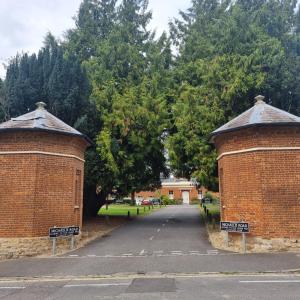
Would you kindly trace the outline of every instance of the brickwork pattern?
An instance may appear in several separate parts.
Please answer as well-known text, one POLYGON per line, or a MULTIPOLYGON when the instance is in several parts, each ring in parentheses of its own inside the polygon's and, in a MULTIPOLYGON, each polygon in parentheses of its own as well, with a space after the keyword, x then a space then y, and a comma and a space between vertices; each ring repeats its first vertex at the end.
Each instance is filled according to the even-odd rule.
MULTIPOLYGON (((84 162, 75 158, 37 154, 0 154, 0 237, 32 237, 47 236, 49 228, 53 226, 66 226, 75 225, 82 226, 82 216, 83 176, 84 162), (75 192, 76 174, 80 170, 81 178, 81 183, 78 198, 80 202, 75 205, 76 197, 75 192)), ((15 132, 13 133, 1 133, 0 138, 0 152, 7 151, 40 151, 72 155, 84 159, 84 152, 87 145, 83 139, 77 136, 68 136, 60 134, 41 132, 15 132)))
MULTIPOLYGON (((225 221, 238 221, 242 220, 250 222, 251 235, 264 238, 300 238, 300 150, 267 150, 254 152, 225 155, 219 160, 218 164, 220 179, 221 219, 225 221)), ((215 143, 220 155, 226 152, 258 147, 300 147, 300 129, 291 127, 273 127, 252 128, 224 134, 216 137, 215 143)))

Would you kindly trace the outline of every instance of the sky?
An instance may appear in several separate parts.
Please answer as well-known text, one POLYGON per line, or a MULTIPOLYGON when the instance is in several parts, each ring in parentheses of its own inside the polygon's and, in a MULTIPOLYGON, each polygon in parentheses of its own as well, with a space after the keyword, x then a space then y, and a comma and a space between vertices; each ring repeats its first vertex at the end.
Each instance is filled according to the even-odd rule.
MULTIPOLYGON (((0 0, 0 76, 2 79, 5 75, 5 71, 3 64, 7 63, 8 59, 22 52, 33 53, 38 51, 42 45, 45 35, 49 31, 57 37, 63 37, 64 32, 68 29, 74 27, 74 22, 73 18, 78 10, 81 0, 0 0)), ((168 29, 168 23, 170 19, 178 16, 179 10, 186 10, 190 5, 190 0, 149 0, 149 8, 153 14, 153 19, 149 27, 155 29, 159 33, 168 29)))

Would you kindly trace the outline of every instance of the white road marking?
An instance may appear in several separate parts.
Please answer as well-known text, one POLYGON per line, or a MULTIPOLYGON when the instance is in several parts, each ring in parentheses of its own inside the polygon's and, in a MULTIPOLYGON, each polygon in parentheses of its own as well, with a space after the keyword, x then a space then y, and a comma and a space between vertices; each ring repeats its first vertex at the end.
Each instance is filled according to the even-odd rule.
POLYGON ((78 257, 78 255, 69 255, 69 257, 78 257))
POLYGON ((174 255, 183 255, 182 251, 171 251, 171 254, 174 255))
POLYGON ((252 280, 254 281, 248 280, 244 280, 246 281, 238 281, 241 283, 300 283, 300 280, 252 280))
POLYGON ((140 251, 139 255, 143 255, 145 253, 145 249, 144 249, 140 251))
MULTIPOLYGON (((144 256, 141 256, 137 254, 135 255, 126 256, 122 255, 96 255, 95 257, 81 256, 76 257, 76 259, 84 259, 99 258, 99 259, 104 258, 144 258, 144 256)), ((189 256, 193 255, 198 256, 208 256, 215 255, 217 254, 199 253, 192 253, 194 254, 188 253, 183 253, 180 255, 185 256, 189 256)), ((242 255, 244 254, 238 253, 218 253, 219 256, 237 256, 242 255)), ((53 259, 75 259, 74 257, 65 256, 62 256, 58 257, 53 259)), ((155 256, 159 256, 170 257, 175 255, 165 253, 167 254, 158 254, 155 256)))
POLYGON ((160 232, 161 229, 157 229, 157 232, 160 232))
POLYGON ((163 253, 165 251, 161 250, 156 250, 158 251, 153 251, 154 255, 156 253, 163 253))
POLYGON ((148 239, 151 240, 155 239, 154 238, 154 236, 152 236, 148 239))
POLYGON ((131 253, 124 253, 126 254, 122 254, 122 256, 133 256, 133 254, 131 253))
POLYGON ((100 287, 117 286, 127 286, 131 283, 107 283, 105 284, 71 284, 63 286, 65 288, 82 287, 100 287))
POLYGON ((207 253, 213 255, 217 255, 219 253, 218 250, 207 250, 207 253))
POLYGON ((3 286, 5 287, 0 287, 0 289, 24 289, 27 287, 20 286, 22 287, 18 286, 19 287, 15 286, 3 286))
POLYGON ((87 257, 95 257, 97 256, 93 254, 91 255, 87 255, 87 257))

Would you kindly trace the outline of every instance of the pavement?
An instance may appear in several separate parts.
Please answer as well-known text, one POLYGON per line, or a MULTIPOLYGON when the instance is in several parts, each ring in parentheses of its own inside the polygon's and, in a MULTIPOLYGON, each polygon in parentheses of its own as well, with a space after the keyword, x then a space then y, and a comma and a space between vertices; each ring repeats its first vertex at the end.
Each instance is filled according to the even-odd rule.
POLYGON ((113 231, 107 237, 96 240, 85 247, 61 256, 46 258, 30 258, 0 262, 0 298, 7 299, 91 299, 105 297, 102 299, 140 299, 141 295, 146 299, 174 299, 285 299, 283 295, 288 296, 292 299, 300 299, 300 254, 292 253, 254 254, 240 254, 218 250, 213 248, 208 241, 205 226, 199 215, 199 210, 197 206, 171 206, 157 211, 150 215, 138 218, 113 231), (255 283, 241 282, 240 276, 249 281, 259 281, 255 283), (241 298, 245 292, 250 291, 252 296, 241 298), (255 280, 256 276, 264 275, 264 279, 255 280), (270 291, 270 298, 264 298, 270 291), (232 297, 235 291, 237 298, 232 297), (269 283, 260 281, 275 281, 269 283))
POLYGON ((99 299, 146 300, 167 299, 171 300, 176 299, 193 299, 214 300, 225 299, 258 300, 269 300, 300 299, 300 277, 295 275, 267 276, 256 275, 248 276, 228 276, 212 275, 214 276, 184 277, 164 277, 158 278, 148 277, 109 279, 50 280, 46 281, 4 282, 0 282, 0 299, 21 300, 25 299, 36 300, 44 299, 51 300, 57 299, 66 300, 70 299, 74 300, 99 299))

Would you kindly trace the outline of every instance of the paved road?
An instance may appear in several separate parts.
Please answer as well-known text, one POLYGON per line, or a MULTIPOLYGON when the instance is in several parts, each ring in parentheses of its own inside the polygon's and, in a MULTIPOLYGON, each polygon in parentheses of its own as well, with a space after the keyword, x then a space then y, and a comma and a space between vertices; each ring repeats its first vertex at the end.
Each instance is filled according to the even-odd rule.
POLYGON ((0 298, 13 300, 58 299, 64 300, 70 299, 74 300, 81 299, 119 299, 137 300, 176 299, 184 300, 194 299, 217 300, 221 299, 262 300, 269 300, 300 299, 300 276, 291 275, 287 276, 220 276, 214 275, 212 276, 189 277, 171 276, 167 278, 163 277, 143 277, 114 279, 62 280, 50 281, 0 282, 0 298))
POLYGON ((296 269, 300 269, 300 257, 293 253, 271 254, 253 254, 243 255, 227 252, 218 251, 212 248, 207 240, 205 228, 199 217, 198 207, 180 206, 166 208, 156 212, 151 215, 137 219, 122 227, 112 232, 110 236, 96 241, 86 247, 60 257, 50 258, 32 258, 0 262, 0 277, 27 277, 34 276, 38 277, 49 276, 87 276, 94 275, 98 276, 124 274, 197 274, 203 272, 256 272, 277 271, 296 269))

